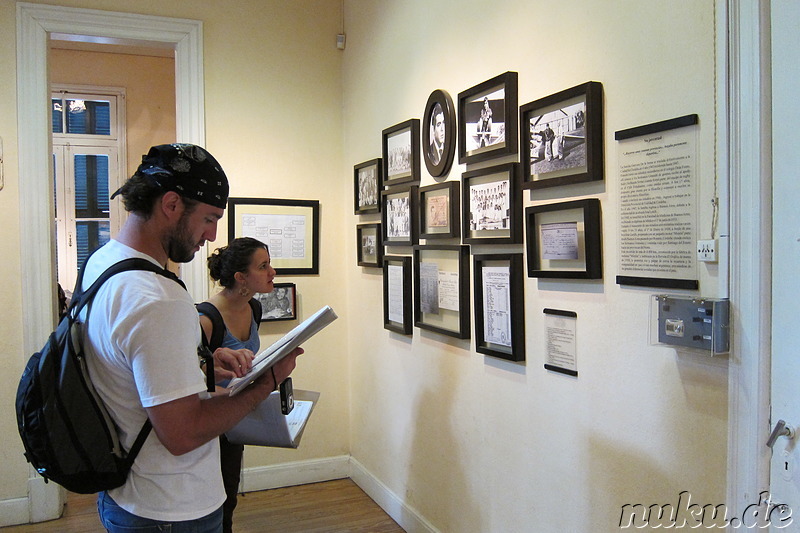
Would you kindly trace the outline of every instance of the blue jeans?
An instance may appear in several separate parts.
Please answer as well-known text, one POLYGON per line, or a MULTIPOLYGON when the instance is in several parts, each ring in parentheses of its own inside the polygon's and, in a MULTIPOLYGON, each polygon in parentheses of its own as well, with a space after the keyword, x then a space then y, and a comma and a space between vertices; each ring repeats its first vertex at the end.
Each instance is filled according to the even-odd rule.
POLYGON ((166 522, 140 517, 130 513, 122 508, 105 492, 98 493, 97 505, 100 521, 109 533, 157 533, 161 532, 178 533, 222 533, 222 508, 204 517, 193 520, 173 522, 166 522))

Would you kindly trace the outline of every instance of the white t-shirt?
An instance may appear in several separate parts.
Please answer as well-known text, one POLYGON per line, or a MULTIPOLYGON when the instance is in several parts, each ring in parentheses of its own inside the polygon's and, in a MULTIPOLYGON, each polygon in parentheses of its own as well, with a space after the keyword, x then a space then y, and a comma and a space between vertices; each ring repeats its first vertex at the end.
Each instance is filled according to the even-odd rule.
MULTIPOLYGON (((199 367, 197 349, 201 338, 198 316, 191 296, 176 282, 153 272, 133 270, 115 275, 102 286, 93 300, 87 326, 89 335, 84 335, 87 363, 92 381, 118 427, 122 446, 129 451, 146 418, 145 408, 206 391, 204 376, 199 367)), ((219 508, 225 499, 220 467, 218 438, 186 454, 174 457, 162 444, 152 430, 135 461, 125 484, 108 492, 122 508, 138 516, 156 520, 173 521, 191 520, 205 516, 219 508)), ((83 285, 86 289, 109 266, 123 259, 139 256, 157 264, 154 259, 115 240, 111 241, 93 254, 86 268, 83 285)))

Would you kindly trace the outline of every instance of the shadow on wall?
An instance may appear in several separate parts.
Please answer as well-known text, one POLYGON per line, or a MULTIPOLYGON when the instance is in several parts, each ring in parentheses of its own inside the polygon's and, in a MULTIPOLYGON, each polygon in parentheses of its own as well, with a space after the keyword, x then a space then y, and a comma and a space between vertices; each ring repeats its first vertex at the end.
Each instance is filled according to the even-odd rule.
MULTIPOLYGON (((416 396, 417 400, 414 410, 416 423, 408 460, 409 465, 404 498, 408 505, 415 509, 435 527, 444 532, 455 531, 450 527, 453 517, 458 516, 458 524, 471 524, 469 531, 479 532, 488 531, 486 523, 487 517, 481 515, 482 504, 474 500, 474 490, 468 484, 464 472, 470 469, 464 445, 469 439, 457 436, 453 431, 452 420, 457 387, 447 363, 450 353, 441 353, 438 372, 430 371, 430 376, 448 375, 447 387, 435 387, 442 380, 431 379, 430 384, 416 396), (416 491, 416 487, 424 487, 420 497, 416 491), (425 495, 436 495, 432 498, 425 495), (432 440, 437 444, 431 445, 432 440)), ((468 533, 463 528, 459 533, 468 533)), ((470 353, 467 345, 465 353, 470 353)))

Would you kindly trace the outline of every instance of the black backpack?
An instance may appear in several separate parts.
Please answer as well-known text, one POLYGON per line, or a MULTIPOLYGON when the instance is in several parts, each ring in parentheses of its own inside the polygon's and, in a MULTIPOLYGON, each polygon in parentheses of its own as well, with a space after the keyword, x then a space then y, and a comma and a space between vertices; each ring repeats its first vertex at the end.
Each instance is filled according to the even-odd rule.
POLYGON ((46 481, 52 480, 72 492, 89 494, 118 487, 124 484, 134 460, 149 434, 151 426, 148 418, 127 454, 120 445, 116 427, 90 381, 81 341, 79 313, 92 300, 100 286, 113 275, 127 270, 144 270, 154 272, 174 280, 185 288, 184 284, 171 272, 141 258, 131 258, 112 265, 84 292, 81 291, 83 268, 80 273, 70 307, 41 351, 30 358, 20 380, 16 398, 16 411, 19 432, 24 445, 26 458, 46 481))

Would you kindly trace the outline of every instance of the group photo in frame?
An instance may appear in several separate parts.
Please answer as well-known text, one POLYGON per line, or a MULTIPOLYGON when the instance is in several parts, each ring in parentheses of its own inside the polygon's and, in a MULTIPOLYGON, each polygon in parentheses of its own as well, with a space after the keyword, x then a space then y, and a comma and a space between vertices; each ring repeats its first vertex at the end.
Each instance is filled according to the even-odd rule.
POLYGON ((525 361, 525 354, 523 268, 522 254, 490 254, 473 256, 475 337, 476 341, 476 350, 480 353, 512 361, 525 361))
POLYGON ((514 244, 522 242, 522 229, 521 225, 522 209, 522 199, 518 186, 518 166, 515 162, 504 164, 468 172, 462 173, 462 226, 463 242, 470 244, 514 244))
POLYGON ((228 242, 237 237, 252 237, 266 244, 269 249, 271 264, 279 275, 319 274, 319 200, 306 200, 230 197, 228 201, 228 242))
POLYGON ((253 297, 259 301, 261 305, 262 311, 261 322, 272 321, 292 320, 297 319, 296 296, 296 285, 293 283, 274 283, 272 292, 266 293, 256 293, 253 297))
POLYGON ((380 268, 382 266, 383 248, 381 230, 381 224, 376 223, 364 224, 357 225, 357 265, 367 267, 376 267, 380 268))
POLYGON ((535 189, 604 179, 603 106, 602 83, 591 81, 520 106, 520 152, 523 169, 523 189, 535 189))
POLYGON ((426 239, 449 238, 460 238, 460 189, 458 181, 448 181, 419 188, 419 203, 420 223, 419 237, 426 239))
POLYGON ((409 119, 382 131, 383 186, 389 187, 399 184, 418 183, 420 179, 420 119, 409 119))
POLYGON ((412 297, 411 256, 383 256, 383 306, 384 328, 391 331, 405 335, 411 335, 413 331, 412 320, 412 297))
POLYGON ((426 166, 431 176, 436 177, 445 176, 449 171, 454 160, 457 132, 456 127, 456 114, 452 99, 446 91, 436 89, 431 94, 426 104, 421 125, 423 131, 422 140, 423 153, 426 166))
POLYGON ((500 156, 517 153, 518 109, 518 73, 509 71, 479 84, 458 94, 458 115, 459 163, 469 164, 500 156))
POLYGON ((382 191, 382 206, 381 213, 382 241, 384 246, 408 246, 418 243, 418 215, 417 208, 418 186, 414 185, 407 186, 395 187, 389 190, 382 191))
POLYGON ((354 213, 357 215, 363 214, 376 213, 380 211, 380 193, 383 189, 382 171, 383 172, 381 157, 363 162, 354 166, 354 213))
POLYGON ((590 198, 586 199, 526 207, 525 214, 527 239, 526 244, 529 277, 579 279, 602 279, 601 224, 600 199, 590 198))
POLYGON ((414 326, 460 339, 470 338, 469 293, 469 247, 464 245, 414 245, 413 276, 414 300, 414 326))

